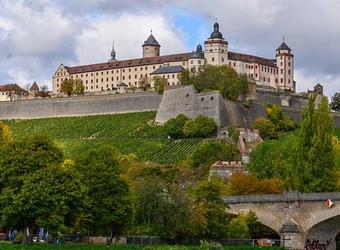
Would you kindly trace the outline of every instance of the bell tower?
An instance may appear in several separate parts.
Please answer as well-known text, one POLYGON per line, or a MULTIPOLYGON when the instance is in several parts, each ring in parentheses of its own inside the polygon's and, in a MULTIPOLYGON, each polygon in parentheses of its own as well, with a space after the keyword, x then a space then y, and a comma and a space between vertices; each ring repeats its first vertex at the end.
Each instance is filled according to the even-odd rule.
POLYGON ((285 43, 284 38, 282 43, 276 51, 276 63, 278 68, 278 72, 277 87, 281 89, 290 90, 294 92, 295 92, 295 87, 296 89, 294 78, 294 56, 291 52, 291 50, 289 46, 285 43))
POLYGON ((228 42, 224 39, 222 34, 219 30, 219 24, 215 21, 214 28, 214 29, 209 38, 205 41, 204 46, 204 53, 207 64, 216 65, 220 65, 227 64, 228 58, 228 42))

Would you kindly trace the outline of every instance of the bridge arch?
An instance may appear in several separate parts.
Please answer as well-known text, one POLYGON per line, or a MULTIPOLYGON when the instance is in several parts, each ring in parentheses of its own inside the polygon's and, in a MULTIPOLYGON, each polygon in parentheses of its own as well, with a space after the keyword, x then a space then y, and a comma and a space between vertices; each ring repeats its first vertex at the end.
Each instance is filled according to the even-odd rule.
POLYGON ((307 217, 303 223, 303 227, 307 233, 307 231, 308 231, 315 226, 323 222, 338 216, 340 216, 340 206, 338 205, 331 208, 328 208, 324 206, 325 208, 322 210, 316 210, 308 219, 307 217))

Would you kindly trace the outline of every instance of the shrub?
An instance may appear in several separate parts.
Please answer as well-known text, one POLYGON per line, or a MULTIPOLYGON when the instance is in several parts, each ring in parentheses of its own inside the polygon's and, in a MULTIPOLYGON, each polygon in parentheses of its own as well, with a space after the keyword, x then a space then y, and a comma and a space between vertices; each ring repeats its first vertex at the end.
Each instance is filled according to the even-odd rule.
POLYGON ((213 118, 208 117, 204 116, 199 116, 195 118, 196 119, 186 121, 185 126, 184 124, 183 132, 186 137, 202 137, 204 138, 209 137, 215 135, 217 131, 217 127, 216 123, 213 118))
POLYGON ((278 138, 278 135, 275 125, 269 120, 261 117, 256 119, 254 124, 253 127, 257 129, 259 129, 260 135, 263 139, 274 139, 278 138))
POLYGON ((238 150, 236 146, 232 144, 226 144, 216 141, 208 141, 203 143, 193 152, 192 157, 192 165, 193 167, 206 166, 210 165, 219 160, 223 160, 228 161, 238 159, 239 154, 238 150))
POLYGON ((181 114, 180 113, 177 117, 169 120, 164 124, 164 128, 168 136, 175 139, 182 138, 184 137, 183 130, 185 124, 188 120, 188 119, 185 115, 181 114))

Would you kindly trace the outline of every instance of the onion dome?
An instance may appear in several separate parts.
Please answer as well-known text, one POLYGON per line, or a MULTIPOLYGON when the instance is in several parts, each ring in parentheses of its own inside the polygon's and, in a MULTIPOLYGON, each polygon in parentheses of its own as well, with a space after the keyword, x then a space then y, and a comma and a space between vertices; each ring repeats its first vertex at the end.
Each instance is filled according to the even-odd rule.
POLYGON ((204 59, 204 54, 202 48, 202 47, 199 43, 199 46, 198 44, 195 53, 194 51, 191 58, 204 59))
POLYGON ((223 39, 222 33, 219 31, 219 25, 216 21, 214 25, 214 30, 211 34, 210 38, 212 39, 216 38, 221 39, 223 39))

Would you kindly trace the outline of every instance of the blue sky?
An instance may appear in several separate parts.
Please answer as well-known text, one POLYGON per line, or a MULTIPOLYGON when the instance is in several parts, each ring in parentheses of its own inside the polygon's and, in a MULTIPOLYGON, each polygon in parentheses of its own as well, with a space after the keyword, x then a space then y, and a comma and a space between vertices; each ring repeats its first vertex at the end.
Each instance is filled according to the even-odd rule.
POLYGON ((228 41, 230 50, 271 58, 275 58, 275 50, 280 44, 284 35, 295 56, 295 76, 298 91, 305 91, 312 88, 317 83, 322 83, 328 96, 340 91, 340 24, 340 0, 307 0, 301 1, 289 0, 209 0, 143 0, 11 0, 0 0, 0 83, 16 82, 25 85, 36 81, 40 84, 50 84, 52 75, 60 63, 72 65, 102 62, 109 58, 113 39, 115 41, 118 60, 140 57, 142 52, 141 45, 153 29, 154 35, 162 46, 161 53, 166 54, 193 51, 198 43, 203 44, 205 39, 209 36, 216 18, 220 24, 220 30, 228 41))

